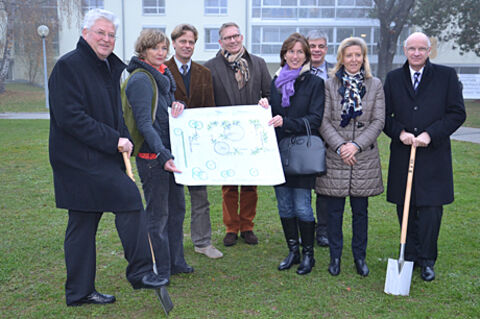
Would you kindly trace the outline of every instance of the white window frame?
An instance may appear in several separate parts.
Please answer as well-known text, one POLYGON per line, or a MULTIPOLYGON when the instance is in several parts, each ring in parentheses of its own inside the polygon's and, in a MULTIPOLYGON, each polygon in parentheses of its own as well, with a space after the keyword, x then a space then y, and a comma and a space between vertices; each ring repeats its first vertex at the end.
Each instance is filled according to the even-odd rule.
POLYGON ((149 15, 147 16, 156 15, 165 15, 166 13, 166 0, 149 0, 151 1, 155 1, 156 3, 156 5, 154 6, 150 6, 146 7, 145 4, 145 0, 142 0, 142 11, 143 15, 149 15), (157 12, 145 12, 146 9, 153 9, 157 12))
POLYGON ((205 27, 204 30, 204 50, 207 51, 218 51, 220 48, 220 44, 218 43, 219 37, 218 32, 220 28, 220 27, 213 26, 211 27, 205 27), (211 37, 212 33, 209 32, 214 32, 213 34, 217 36, 217 37, 216 41, 212 42, 211 37), (214 49, 213 45, 216 45, 214 49))
POLYGON ((208 5, 207 2, 209 0, 204 0, 204 14, 208 16, 220 16, 227 15, 228 13, 228 0, 216 0, 217 4, 218 5, 208 5), (208 10, 212 11, 214 12, 207 12, 208 10), (222 5, 222 2, 224 2, 224 5, 222 5))

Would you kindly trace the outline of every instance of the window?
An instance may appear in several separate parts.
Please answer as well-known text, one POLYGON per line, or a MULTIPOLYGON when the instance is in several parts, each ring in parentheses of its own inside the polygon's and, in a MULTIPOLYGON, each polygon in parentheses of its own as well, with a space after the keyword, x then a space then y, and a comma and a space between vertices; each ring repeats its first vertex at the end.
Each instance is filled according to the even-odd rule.
POLYGON ((367 44, 369 53, 371 55, 376 54, 378 39, 379 27, 318 27, 318 25, 314 25, 298 27, 290 27, 275 25, 277 26, 252 26, 252 53, 263 55, 278 55, 280 51, 283 42, 292 32, 298 32, 306 36, 310 30, 317 30, 326 33, 329 39, 328 48, 328 54, 335 55, 338 48, 338 46, 343 39, 353 36, 357 36, 363 38, 367 44))
POLYGON ((205 50, 218 50, 220 47, 219 42, 218 44, 219 38, 219 28, 206 28, 205 31, 205 50))
POLYGON ((373 7, 373 0, 252 0, 252 17, 264 19, 307 19, 330 18, 368 18, 373 7))
POLYGON ((226 15, 227 13, 227 0, 205 0, 204 4, 205 8, 205 14, 208 15, 226 15))
POLYGON ((143 14, 152 15, 166 14, 165 13, 165 0, 143 0, 143 14))
POLYGON ((149 29, 151 29, 160 31, 164 33, 166 32, 166 27, 164 26, 144 26, 143 25, 142 30, 149 29))
POLYGON ((82 3, 82 8, 84 13, 85 13, 90 10, 93 9, 97 8, 104 9, 104 1, 102 0, 83 0, 82 3))

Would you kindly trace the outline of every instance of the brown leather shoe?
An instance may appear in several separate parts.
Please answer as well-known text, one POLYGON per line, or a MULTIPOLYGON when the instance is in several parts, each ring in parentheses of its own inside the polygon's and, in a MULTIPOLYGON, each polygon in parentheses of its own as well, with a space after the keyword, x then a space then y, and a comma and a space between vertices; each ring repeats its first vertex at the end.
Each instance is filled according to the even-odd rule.
POLYGON ((228 232, 230 233, 226 233, 225 238, 224 236, 223 242, 225 246, 232 246, 236 244, 237 243, 238 235, 236 233, 232 233, 228 232))
POLYGON ((241 232, 241 237, 244 239, 245 243, 246 243, 250 245, 254 245, 258 244, 258 240, 257 236, 252 232, 254 231, 244 231, 246 232, 241 232))

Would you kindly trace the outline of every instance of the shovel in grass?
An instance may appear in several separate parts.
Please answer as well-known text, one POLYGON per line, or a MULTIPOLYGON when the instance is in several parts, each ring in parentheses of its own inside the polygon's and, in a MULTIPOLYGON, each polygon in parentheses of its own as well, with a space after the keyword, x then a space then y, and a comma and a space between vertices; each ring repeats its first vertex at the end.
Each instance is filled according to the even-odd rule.
POLYGON ((393 295, 397 295, 408 296, 410 288, 413 269, 413 262, 409 261, 405 261, 404 256, 405 247, 408 222, 413 175, 415 162, 416 147, 412 144, 411 149, 408 172, 403 214, 401 231, 399 260, 389 258, 388 261, 384 292, 393 295))
MULTIPOLYGON (((166 315, 168 316, 169 312, 173 309, 174 306, 172 301, 165 286, 159 287, 161 288, 154 289, 157 296, 166 315)), ((126 168, 126 172, 129 177, 135 182, 134 176, 132 170, 131 163, 126 152, 122 152, 123 157, 126 168)), ((156 261, 150 237, 148 233, 148 239, 152 258, 153 268, 154 273, 158 276, 158 271, 156 265, 156 261)))

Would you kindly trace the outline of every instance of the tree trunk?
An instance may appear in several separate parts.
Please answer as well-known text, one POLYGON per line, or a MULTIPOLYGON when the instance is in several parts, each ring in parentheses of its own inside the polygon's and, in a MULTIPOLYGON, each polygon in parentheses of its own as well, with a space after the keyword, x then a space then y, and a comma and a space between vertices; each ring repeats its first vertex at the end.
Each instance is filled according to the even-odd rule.
POLYGON ((7 19, 6 24, 7 25, 5 38, 4 49, 0 63, 0 94, 5 93, 5 81, 8 75, 10 65, 10 61, 12 54, 14 27, 14 19, 13 21, 15 7, 14 5, 10 6, 8 1, 5 3, 3 3, 4 9, 7 13, 6 18, 7 19))
POLYGON ((410 12, 414 5, 415 0, 375 0, 375 8, 377 17, 380 22, 380 39, 378 45, 378 65, 377 76, 383 81, 384 81, 388 72, 392 69, 393 61, 397 47, 397 42, 400 35, 408 20, 410 12))

